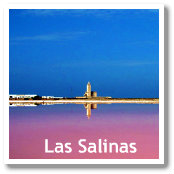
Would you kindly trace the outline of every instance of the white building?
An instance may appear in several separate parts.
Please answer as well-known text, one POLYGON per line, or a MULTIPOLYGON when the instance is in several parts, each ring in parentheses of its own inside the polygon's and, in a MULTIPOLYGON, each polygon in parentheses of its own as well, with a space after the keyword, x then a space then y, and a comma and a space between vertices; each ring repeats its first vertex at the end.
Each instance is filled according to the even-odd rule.
POLYGON ((30 95, 31 94, 26 95, 22 94, 23 95, 14 94, 13 94, 9 95, 10 100, 11 99, 15 99, 26 98, 31 98, 36 96, 38 95, 34 94, 30 95))
POLYGON ((54 98, 54 96, 42 96, 43 99, 49 99, 54 98))

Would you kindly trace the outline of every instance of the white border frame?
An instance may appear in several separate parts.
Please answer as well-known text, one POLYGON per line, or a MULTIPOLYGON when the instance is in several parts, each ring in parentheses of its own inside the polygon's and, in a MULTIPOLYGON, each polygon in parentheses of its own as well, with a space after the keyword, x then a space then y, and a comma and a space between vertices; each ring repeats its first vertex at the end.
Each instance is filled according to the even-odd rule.
POLYGON ((4 9, 4 163, 7 164, 164 164, 164 5, 160 4, 123 4, 66 4, 12 4, 8 4, 4 9), (9 159, 9 9, 159 9, 159 159, 9 159))

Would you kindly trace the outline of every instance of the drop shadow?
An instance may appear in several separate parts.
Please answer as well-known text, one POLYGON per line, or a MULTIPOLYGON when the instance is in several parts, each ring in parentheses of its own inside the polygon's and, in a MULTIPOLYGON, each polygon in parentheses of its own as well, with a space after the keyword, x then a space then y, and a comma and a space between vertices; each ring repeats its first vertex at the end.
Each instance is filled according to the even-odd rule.
POLYGON ((57 168, 68 169, 77 169, 86 168, 91 169, 104 168, 108 169, 109 168, 122 168, 126 169, 137 168, 137 169, 142 168, 147 168, 151 169, 160 168, 166 168, 169 164, 169 150, 168 152, 169 146, 169 123, 168 125, 169 119, 168 113, 169 107, 168 103, 169 99, 168 91, 169 89, 169 65, 169 54, 168 56, 169 50, 169 37, 168 35, 170 27, 169 26, 169 10, 166 6, 164 9, 164 164, 7 164, 7 167, 12 170, 15 169, 35 169, 53 169, 57 168))

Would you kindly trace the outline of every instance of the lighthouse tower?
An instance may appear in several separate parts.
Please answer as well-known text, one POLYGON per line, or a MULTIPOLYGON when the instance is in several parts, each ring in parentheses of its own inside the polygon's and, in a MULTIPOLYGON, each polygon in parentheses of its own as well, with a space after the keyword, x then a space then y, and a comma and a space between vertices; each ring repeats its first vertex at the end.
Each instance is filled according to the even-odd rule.
POLYGON ((91 86, 90 82, 88 82, 87 87, 87 92, 86 90, 87 98, 89 98, 91 97, 91 86))

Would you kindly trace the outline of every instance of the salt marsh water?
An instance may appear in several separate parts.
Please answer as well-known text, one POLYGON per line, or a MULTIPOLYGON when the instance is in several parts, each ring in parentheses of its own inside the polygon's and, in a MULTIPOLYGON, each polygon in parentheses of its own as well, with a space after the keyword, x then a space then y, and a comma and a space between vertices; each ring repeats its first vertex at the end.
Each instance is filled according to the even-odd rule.
POLYGON ((122 159, 120 158, 128 159, 132 158, 137 159, 154 159, 159 158, 159 104, 98 104, 97 109, 91 111, 91 115, 90 119, 87 118, 84 106, 80 104, 58 104, 56 105, 41 105, 34 107, 10 107, 10 153, 9 155, 11 159, 60 159, 64 158, 71 159, 78 159, 83 158, 87 159, 91 158, 102 159, 122 159), (124 142, 128 143, 132 142, 136 143, 137 153, 84 153, 82 154, 78 152, 79 148, 78 143, 78 139, 85 139, 89 142, 93 142, 97 144, 98 139, 107 139, 108 142, 118 142, 116 143, 124 142), (45 153, 45 139, 48 139, 50 149, 54 148, 56 142, 63 142, 61 143, 71 142, 72 152, 70 153, 58 153, 49 154, 45 153))

